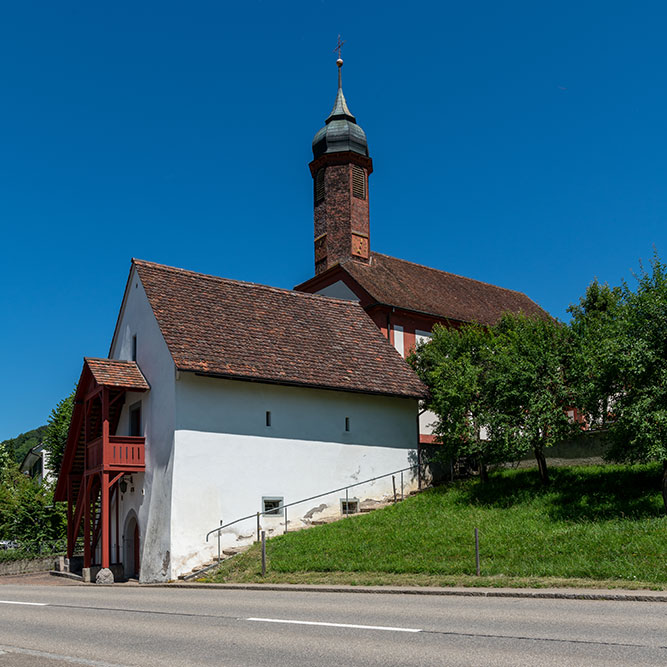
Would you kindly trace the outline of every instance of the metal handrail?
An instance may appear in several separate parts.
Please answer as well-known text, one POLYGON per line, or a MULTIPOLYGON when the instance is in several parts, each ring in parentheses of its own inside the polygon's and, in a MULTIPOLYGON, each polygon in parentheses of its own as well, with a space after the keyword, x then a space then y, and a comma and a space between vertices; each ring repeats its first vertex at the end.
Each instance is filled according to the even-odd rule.
MULTIPOLYGON (((299 500, 286 504, 279 505, 279 510, 285 510, 289 507, 346 490, 364 484, 411 470, 419 468, 420 464, 418 463, 411 466, 382 475, 358 482, 299 500)), ((238 523, 253 518, 259 519, 260 516, 269 515, 276 516, 276 509, 264 512, 256 512, 220 526, 208 532, 206 536, 206 543, 210 535, 217 532, 219 535, 221 530, 238 523)))

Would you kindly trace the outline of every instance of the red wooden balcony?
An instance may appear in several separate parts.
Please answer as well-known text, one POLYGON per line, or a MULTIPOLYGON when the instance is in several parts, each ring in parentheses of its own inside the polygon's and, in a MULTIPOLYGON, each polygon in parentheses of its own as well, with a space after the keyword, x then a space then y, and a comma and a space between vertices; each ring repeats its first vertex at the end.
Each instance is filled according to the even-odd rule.
POLYGON ((109 436, 109 441, 105 448, 103 444, 103 438, 99 437, 89 443, 86 449, 86 467, 87 471, 101 470, 106 471, 145 471, 145 437, 123 436, 109 436))

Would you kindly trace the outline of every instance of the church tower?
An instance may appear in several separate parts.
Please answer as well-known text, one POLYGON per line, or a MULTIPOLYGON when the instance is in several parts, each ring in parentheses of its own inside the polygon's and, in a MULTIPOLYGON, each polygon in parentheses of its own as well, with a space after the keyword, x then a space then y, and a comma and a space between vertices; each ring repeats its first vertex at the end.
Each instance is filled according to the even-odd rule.
POLYGON ((342 89, 341 72, 343 61, 339 56, 337 61, 338 71, 338 88, 334 107, 325 122, 325 126, 317 132, 313 140, 312 147, 314 159, 309 165, 314 183, 314 227, 315 273, 319 274, 336 264, 350 258, 368 264, 370 256, 368 178, 372 170, 372 161, 369 156, 366 135, 348 108, 342 89))

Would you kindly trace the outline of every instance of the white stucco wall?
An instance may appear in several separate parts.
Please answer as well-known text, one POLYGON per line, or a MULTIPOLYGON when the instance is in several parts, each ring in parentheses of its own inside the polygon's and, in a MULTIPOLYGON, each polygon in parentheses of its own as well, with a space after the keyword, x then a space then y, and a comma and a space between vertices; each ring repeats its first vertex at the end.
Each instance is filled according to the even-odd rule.
MULTIPOLYGON (((142 425, 146 439, 146 473, 134 477, 134 491, 123 494, 119 509, 121 532, 130 509, 136 512, 140 533, 141 581, 164 581, 170 578, 171 539, 170 532, 171 485, 173 458, 175 395, 175 367, 138 275, 133 269, 128 285, 110 355, 113 359, 132 360, 132 337, 137 334, 137 363, 152 389, 144 393, 128 393, 121 415, 117 434, 129 434, 129 407, 140 399, 142 403, 142 425)), ((119 537, 122 551, 123 534, 119 537)))
MULTIPOLYGON (((171 521, 172 550, 171 573, 173 578, 211 557, 218 548, 214 538, 206 545, 205 534, 220 524, 261 510, 262 496, 283 497, 286 503, 413 465, 415 460, 417 404, 414 400, 227 380, 182 373, 176 383, 176 423, 171 521), (271 411, 271 427, 266 427, 266 411, 271 411), (350 419, 350 432, 345 431, 345 417, 350 419)), ((329 512, 339 513, 339 500, 345 492, 288 509, 289 528, 294 528, 305 513, 326 502, 329 512)), ((223 536, 222 547, 250 542, 255 534, 255 520, 227 529, 223 536)), ((350 498, 379 498, 391 492, 392 482, 390 478, 350 491, 350 498)), ((281 517, 261 519, 264 529, 283 532, 281 517)), ((405 475, 406 490, 413 479, 405 475)))

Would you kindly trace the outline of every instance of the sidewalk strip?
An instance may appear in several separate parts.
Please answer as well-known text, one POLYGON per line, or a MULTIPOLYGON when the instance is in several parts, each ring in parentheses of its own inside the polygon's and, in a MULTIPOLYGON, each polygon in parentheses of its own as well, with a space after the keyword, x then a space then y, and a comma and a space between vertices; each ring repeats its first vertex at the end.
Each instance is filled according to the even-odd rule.
POLYGON ((333 627, 372 630, 403 632, 415 633, 422 632, 421 629, 381 626, 377 626, 324 622, 306 621, 282 619, 258 618, 246 618, 247 621, 290 624, 333 627))

